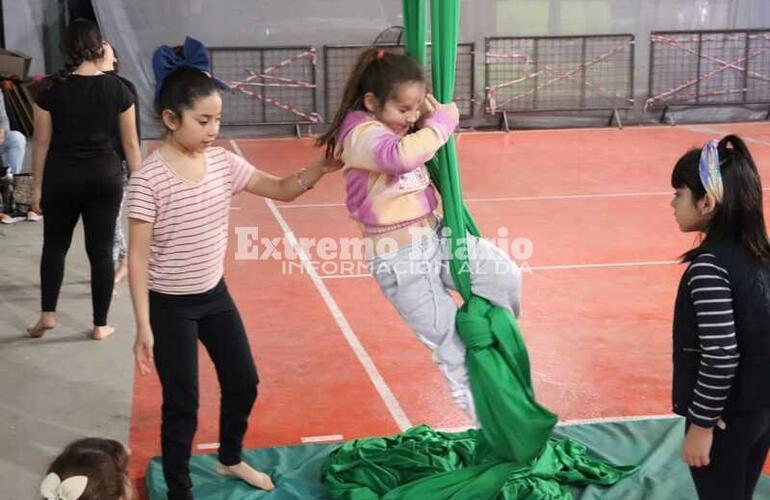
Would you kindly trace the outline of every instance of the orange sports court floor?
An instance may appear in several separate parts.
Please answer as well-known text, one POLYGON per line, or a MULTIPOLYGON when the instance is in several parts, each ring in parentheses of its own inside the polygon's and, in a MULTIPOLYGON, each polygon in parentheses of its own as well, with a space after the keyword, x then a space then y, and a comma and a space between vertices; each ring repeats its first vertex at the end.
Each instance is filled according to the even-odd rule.
MULTIPOLYGON (((565 421, 619 420, 670 415, 671 356, 671 324, 676 288, 683 269, 676 258, 695 243, 694 235, 680 233, 672 215, 670 176, 675 161, 690 147, 699 147, 708 139, 736 132, 748 142, 766 185, 770 187, 770 124, 762 123, 596 129, 459 133, 458 146, 465 200, 485 236, 516 241, 514 258, 524 271, 521 324, 530 355, 537 398, 565 421)), ((241 193, 234 199, 225 277, 246 325, 261 379, 259 397, 252 413, 244 445, 251 448, 346 440, 365 436, 393 434, 422 422, 441 429, 464 428, 469 422, 453 404, 427 349, 420 344, 360 265, 340 257, 322 262, 315 247, 295 259, 265 258, 270 249, 257 241, 284 238, 276 249, 284 254, 299 239, 331 237, 335 240, 360 236, 344 207, 343 175, 331 174, 294 203, 284 204, 241 193), (247 258, 236 258, 239 236, 255 230, 258 235, 247 258)), ((149 458, 160 454, 160 387, 155 373, 145 378, 135 374, 130 439, 133 478, 143 478, 149 458)), ((256 167, 281 176, 295 171, 321 154, 310 138, 222 140, 219 144, 245 156, 256 167)), ((212 453, 216 450, 219 403, 216 376, 205 350, 201 349, 199 422, 193 453, 212 453)))

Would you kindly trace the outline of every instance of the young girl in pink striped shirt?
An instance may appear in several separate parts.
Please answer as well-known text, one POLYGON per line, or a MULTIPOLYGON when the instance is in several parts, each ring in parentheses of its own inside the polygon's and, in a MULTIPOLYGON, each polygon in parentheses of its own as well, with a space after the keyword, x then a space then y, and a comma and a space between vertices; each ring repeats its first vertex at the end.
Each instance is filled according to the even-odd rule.
POLYGON ((201 339, 215 365, 221 387, 219 473, 238 477, 257 488, 273 490, 272 478, 242 462, 240 454, 248 417, 257 394, 258 377, 242 321, 223 279, 223 264, 228 234, 228 220, 232 196, 241 191, 282 201, 291 201, 314 185, 325 174, 339 167, 332 162, 320 161, 282 179, 257 170, 242 157, 212 144, 219 131, 222 102, 215 80, 207 73, 208 61, 204 46, 189 37, 181 48, 160 47, 152 58, 156 79, 156 109, 167 132, 162 145, 145 160, 129 181, 129 278, 137 328, 134 350, 140 374, 147 374, 154 359, 163 391, 161 439, 163 469, 170 499, 192 499, 189 461, 197 420, 198 397, 197 340, 201 339))

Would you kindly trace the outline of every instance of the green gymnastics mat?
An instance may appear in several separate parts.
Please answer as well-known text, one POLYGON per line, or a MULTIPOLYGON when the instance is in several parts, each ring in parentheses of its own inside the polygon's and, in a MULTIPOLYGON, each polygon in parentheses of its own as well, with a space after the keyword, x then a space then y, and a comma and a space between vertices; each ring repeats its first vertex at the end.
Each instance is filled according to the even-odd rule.
MULTIPOLYGON (((580 424, 559 426, 554 430, 555 437, 568 437, 587 445, 592 455, 616 464, 636 464, 641 466, 637 472, 611 487, 590 486, 572 489, 575 500, 691 500, 697 497, 688 469, 679 456, 684 430, 684 418, 669 418, 580 424)), ((244 451, 244 460, 271 475, 278 488, 269 493, 253 489, 238 480, 221 477, 213 471, 217 455, 196 455, 190 461, 195 500, 256 500, 329 499, 321 480, 321 468, 328 454, 336 448, 336 444, 315 444, 244 451)), ((147 485, 150 500, 166 500, 166 489, 159 456, 149 462, 147 473, 147 485)), ((770 499, 770 477, 762 476, 755 492, 755 499, 770 499)))

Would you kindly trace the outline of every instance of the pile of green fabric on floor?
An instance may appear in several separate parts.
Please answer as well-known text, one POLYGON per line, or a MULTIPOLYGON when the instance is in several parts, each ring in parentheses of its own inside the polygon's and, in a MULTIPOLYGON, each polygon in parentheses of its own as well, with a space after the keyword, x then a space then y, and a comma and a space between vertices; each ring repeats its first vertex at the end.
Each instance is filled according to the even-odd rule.
MULTIPOLYGON (((347 443, 341 450, 337 444, 315 444, 247 450, 243 453, 244 460, 260 470, 268 471, 278 488, 270 492, 257 490, 240 480, 221 476, 215 472, 216 454, 192 456, 191 473, 194 497, 198 500, 329 500, 333 495, 337 498, 376 498, 388 494, 387 489, 398 483, 404 484, 414 474, 410 472, 399 478, 382 468, 358 466, 387 461, 378 451, 392 447, 391 439, 384 439, 380 445, 367 453, 363 462, 349 461, 346 468, 337 460, 333 479, 329 477, 330 453, 346 456, 357 441, 347 443), (367 469, 375 474, 374 479, 366 474, 367 469)), ((639 468, 635 473, 612 486, 607 486, 608 480, 586 485, 569 484, 564 470, 559 480, 561 486, 569 489, 576 500, 692 500, 697 496, 688 468, 681 458, 681 445, 684 432, 684 418, 675 417, 662 419, 642 419, 631 421, 604 422, 559 426, 554 429, 553 438, 570 439, 590 446, 590 454, 610 462, 638 464, 639 468)), ((160 457, 155 457, 148 466, 146 483, 150 500, 166 500, 166 491, 160 457)), ((762 476, 757 487, 754 498, 770 498, 770 477, 762 476)), ((443 437, 448 441, 454 441, 451 449, 464 453, 472 447, 458 442, 463 434, 443 437)), ((541 496, 551 488, 538 490, 529 497, 520 494, 519 498, 566 498, 564 493, 549 497, 541 496)), ((455 459, 444 453, 433 459, 446 464, 455 459)), ((506 498, 501 491, 490 494, 489 498, 506 498)), ((470 498, 483 498, 481 491, 471 493, 470 498)), ((532 469, 537 478, 543 477, 539 470, 532 469)), ((583 463, 577 465, 584 474, 583 463)), ((521 476, 512 475, 512 481, 521 476)), ((440 494, 438 498, 451 498, 440 494)))
MULTIPOLYGON (((531 383, 528 355, 515 318, 508 311, 474 295, 471 289, 465 249, 467 232, 479 236, 479 231, 462 198, 455 142, 451 138, 429 165, 432 178, 442 196, 445 224, 451 229, 452 273, 464 303, 456 318, 457 331, 467 347, 466 362, 481 429, 458 434, 444 434, 420 425, 392 438, 373 438, 346 443, 331 454, 325 468, 324 480, 333 498, 357 500, 382 499, 571 499, 570 486, 578 484, 611 485, 635 471, 636 466, 615 466, 587 456, 585 446, 573 440, 550 438, 558 417, 537 403, 531 383)), ((459 0, 431 0, 433 93, 439 102, 452 102, 454 93, 459 20, 459 0)), ((403 0, 408 53, 425 64, 425 2, 421 0, 403 0)))

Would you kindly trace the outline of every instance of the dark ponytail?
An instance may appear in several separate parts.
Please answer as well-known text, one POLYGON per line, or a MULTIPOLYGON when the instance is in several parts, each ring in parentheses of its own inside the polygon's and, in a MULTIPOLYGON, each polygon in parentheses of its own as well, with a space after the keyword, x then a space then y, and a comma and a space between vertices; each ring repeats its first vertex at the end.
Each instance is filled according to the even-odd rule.
POLYGON ((71 22, 66 29, 61 45, 61 50, 64 57, 64 69, 55 74, 54 78, 59 81, 66 79, 67 75, 77 68, 83 61, 95 61, 104 56, 104 39, 96 23, 90 20, 79 18, 71 22))
POLYGON ((408 82, 425 82, 424 75, 421 67, 417 61, 406 55, 398 54, 374 48, 368 48, 361 53, 347 81, 340 106, 328 131, 317 140, 317 146, 325 146, 327 158, 338 157, 341 152, 338 148, 337 135, 347 114, 351 111, 365 109, 363 101, 365 93, 372 92, 382 106, 393 95, 398 84, 408 82))
MULTIPOLYGON (((741 244, 753 257, 770 264, 770 247, 764 217, 762 184, 756 165, 744 141, 736 135, 728 135, 718 142, 718 150, 723 187, 723 198, 716 208, 716 212, 708 227, 705 238, 700 246, 682 255, 684 261, 691 261, 700 251, 701 246, 720 241, 731 241, 741 244)), ((699 175, 700 149, 694 149, 687 152, 677 163, 672 174, 671 185, 675 188, 689 187, 695 201, 702 199, 706 192, 699 175)))
MULTIPOLYGON (((184 110, 193 108, 197 100, 219 92, 214 79, 208 74, 196 68, 189 66, 180 66, 175 69, 164 78, 158 90, 154 104, 155 110, 162 125, 166 126, 161 117, 164 110, 171 110, 178 119, 182 120, 184 110)), ((174 51, 181 51, 181 47, 175 47, 174 51)), ((156 80, 160 76, 155 74, 156 80)))

